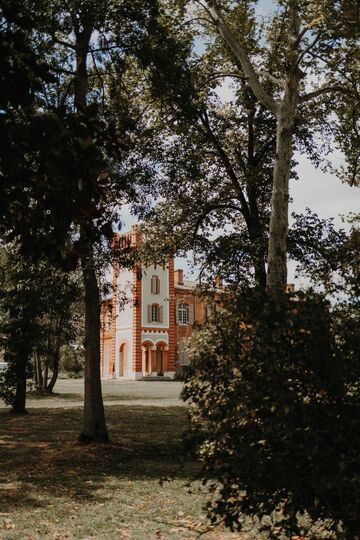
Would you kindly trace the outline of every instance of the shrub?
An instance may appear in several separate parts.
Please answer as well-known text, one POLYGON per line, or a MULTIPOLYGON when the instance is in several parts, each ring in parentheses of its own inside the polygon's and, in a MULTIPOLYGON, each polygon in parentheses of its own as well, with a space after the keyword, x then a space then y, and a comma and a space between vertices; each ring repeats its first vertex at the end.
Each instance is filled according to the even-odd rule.
POLYGON ((309 534, 311 521, 324 520, 337 538, 353 538, 360 530, 360 365, 358 354, 360 349, 359 318, 345 309, 332 310, 322 297, 309 294, 305 296, 289 296, 280 307, 266 297, 251 291, 228 298, 205 325, 195 334, 191 344, 192 370, 184 387, 183 398, 192 402, 194 437, 199 440, 196 426, 203 426, 198 451, 203 461, 203 474, 211 490, 218 494, 209 505, 209 511, 214 521, 220 518, 232 529, 242 529, 244 516, 263 518, 271 515, 271 521, 263 520, 271 538, 279 538, 280 533, 289 538, 295 534, 309 534), (302 514, 309 517, 308 527, 301 519, 302 514))

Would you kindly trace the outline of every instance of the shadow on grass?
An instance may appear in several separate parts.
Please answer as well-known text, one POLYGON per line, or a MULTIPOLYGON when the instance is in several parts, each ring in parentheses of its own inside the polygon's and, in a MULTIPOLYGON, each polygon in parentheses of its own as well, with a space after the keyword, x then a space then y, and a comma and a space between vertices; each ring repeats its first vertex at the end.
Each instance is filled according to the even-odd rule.
MULTIPOLYGON (((176 398, 166 396, 162 396, 154 395, 155 396, 138 394, 139 395, 125 394, 110 394, 104 393, 103 398, 105 403, 108 401, 116 401, 120 402, 127 401, 168 401, 175 402, 176 398)), ((35 393, 27 393, 27 397, 31 403, 34 401, 36 402, 40 400, 43 401, 47 400, 72 401, 83 402, 84 399, 84 395, 80 393, 60 393, 44 394, 33 392, 35 393)))
POLYGON ((54 400, 52 399, 58 400, 83 401, 83 394, 75 393, 59 393, 53 392, 49 394, 48 393, 32 392, 27 392, 27 399, 31 401, 37 401, 54 400))
POLYGON ((82 409, 34 409, 28 417, 15 417, 4 411, 0 411, 0 487, 1 511, 6 513, 20 507, 28 508, 48 505, 48 499, 67 496, 75 500, 99 498, 97 491, 113 478, 131 481, 156 481, 162 478, 180 478, 186 480, 196 473, 199 465, 190 461, 183 461, 184 453, 181 437, 188 424, 187 410, 183 407, 107 406, 106 411, 108 427, 112 440, 111 445, 96 445, 84 446, 77 444, 77 436, 81 428, 82 416, 82 409))

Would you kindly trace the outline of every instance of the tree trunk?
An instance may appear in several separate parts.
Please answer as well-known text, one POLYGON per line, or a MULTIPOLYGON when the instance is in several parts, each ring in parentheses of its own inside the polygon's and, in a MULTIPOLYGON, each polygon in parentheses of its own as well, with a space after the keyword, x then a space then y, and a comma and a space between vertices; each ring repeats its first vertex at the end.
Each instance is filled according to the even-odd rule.
POLYGON ((42 392, 46 393, 47 390, 48 378, 49 364, 48 359, 45 359, 44 363, 44 367, 42 377, 42 392))
POLYGON ((255 282, 256 286, 261 288, 265 290, 266 286, 267 276, 265 264, 265 251, 259 248, 256 253, 254 257, 255 282))
POLYGON ((277 134, 275 163, 273 175, 273 185, 271 205, 271 216, 269 230, 267 290, 275 299, 281 299, 286 292, 287 278, 287 246, 288 224, 289 190, 289 181, 291 169, 291 163, 293 152, 293 137, 295 120, 299 97, 299 81, 303 75, 300 70, 297 63, 299 48, 298 40, 300 29, 300 18, 298 2, 294 0, 288 0, 289 18, 291 29, 289 33, 286 53, 285 94, 278 108, 277 119, 277 134))
MULTIPOLYGON (((85 294, 85 384, 84 407, 84 421, 83 430, 79 436, 79 441, 84 443, 109 441, 105 418, 101 386, 100 369, 100 297, 94 262, 93 249, 93 243, 91 237, 92 222, 84 223, 80 225, 81 257, 81 262, 85 294)), ((75 95, 75 102, 76 110, 85 114, 86 110, 88 86, 87 56, 94 23, 90 12, 81 19, 82 27, 80 31, 79 22, 75 22, 76 52, 75 95)))
POLYGON ((41 359, 41 358, 37 351, 35 354, 35 379, 36 389, 41 390, 43 386, 42 370, 41 359))
POLYGON ((27 414, 26 407, 26 384, 27 362, 27 357, 22 355, 21 357, 17 358, 16 362, 17 362, 16 368, 17 376, 16 388, 15 397, 13 405, 13 414, 27 414))
MULTIPOLYGON (((106 425, 102 395, 100 372, 100 298, 93 256, 93 247, 91 242, 85 240, 81 258, 81 262, 83 275, 85 294, 85 389, 84 412, 84 423, 83 430, 79 437, 79 441, 87 443, 94 442, 100 442, 104 443, 109 441, 106 425)), ((84 232, 82 229, 82 237, 84 240, 84 232)))
POLYGON ((276 157, 273 178, 273 185, 271 205, 272 208, 269 231, 267 291, 275 297, 280 297, 286 292, 287 278, 287 244, 288 222, 289 188, 289 181, 293 148, 292 140, 293 132, 294 112, 285 106, 278 119, 277 136, 276 157))
POLYGON ((58 378, 59 368, 60 353, 60 349, 58 346, 57 348, 53 355, 52 364, 52 376, 49 383, 46 388, 46 392, 50 395, 53 391, 53 390, 58 378))

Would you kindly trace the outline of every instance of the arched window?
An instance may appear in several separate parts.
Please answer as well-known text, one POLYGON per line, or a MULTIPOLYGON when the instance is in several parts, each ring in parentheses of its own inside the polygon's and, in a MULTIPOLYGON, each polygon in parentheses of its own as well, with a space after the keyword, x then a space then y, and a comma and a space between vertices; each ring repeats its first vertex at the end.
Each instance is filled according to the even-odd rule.
POLYGON ((163 321, 163 308, 157 304, 150 304, 152 305, 148 305, 148 322, 155 322, 162 323, 163 321))
POLYGON ((178 322, 181 324, 188 324, 189 322, 189 305, 185 303, 182 303, 178 304, 178 322))
POLYGON ((151 293, 155 294, 159 294, 160 292, 160 278, 157 276, 155 275, 151 277, 151 293))

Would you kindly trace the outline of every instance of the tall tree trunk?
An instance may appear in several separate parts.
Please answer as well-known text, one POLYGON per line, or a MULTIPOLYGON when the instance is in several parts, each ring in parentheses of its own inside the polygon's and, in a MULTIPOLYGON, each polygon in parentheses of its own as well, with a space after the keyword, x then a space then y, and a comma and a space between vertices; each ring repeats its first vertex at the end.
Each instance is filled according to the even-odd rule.
POLYGON ((277 135, 276 158, 273 177, 273 185, 271 205, 272 206, 269 233, 268 258, 267 291, 275 297, 281 297, 284 293, 286 289, 287 279, 287 245, 288 223, 289 189, 289 181, 293 148, 292 142, 294 115, 294 111, 285 106, 278 120, 277 135))
MULTIPOLYGON (((83 429, 79 436, 79 441, 84 443, 109 441, 105 418, 101 386, 100 369, 100 297, 94 261, 93 244, 91 237, 92 222, 90 223, 82 223, 80 228, 81 254, 81 262, 85 294, 85 384, 84 407, 84 420, 83 429)), ((75 23, 76 51, 75 96, 75 105, 78 112, 86 113, 88 85, 87 57, 91 37, 93 30, 93 20, 90 13, 83 17, 81 30, 78 22, 75 23)))
POLYGON ((20 355, 16 360, 16 372, 17 376, 16 389, 14 401, 13 406, 13 413, 18 414, 27 414, 26 407, 26 384, 27 362, 28 360, 27 355, 20 355))
POLYGON ((287 69, 286 74, 285 91, 283 99, 279 105, 277 117, 277 134, 275 164, 273 175, 273 185, 271 207, 271 216, 269 230, 267 290, 275 298, 279 299, 286 293, 287 277, 287 246, 288 224, 289 192, 289 181, 291 170, 291 162, 293 154, 293 140, 295 120, 299 97, 299 84, 302 74, 297 64, 299 49, 298 38, 300 30, 300 22, 299 7, 296 0, 289 0, 289 15, 291 26, 291 30, 288 40, 286 55, 286 63, 287 69))
MULTIPOLYGON (((81 262, 84 282, 85 294, 85 389, 84 412, 84 423, 83 430, 79 437, 79 442, 108 442, 109 439, 106 426, 102 394, 100 372, 100 298, 98 285, 93 257, 93 247, 91 242, 87 241, 81 255, 81 262)), ((84 231, 81 232, 85 235, 84 231)))

